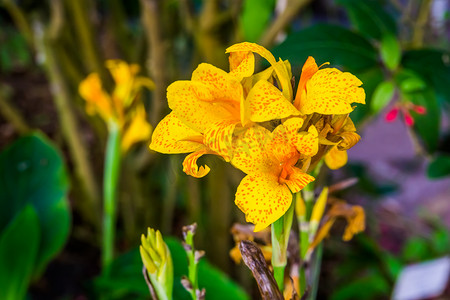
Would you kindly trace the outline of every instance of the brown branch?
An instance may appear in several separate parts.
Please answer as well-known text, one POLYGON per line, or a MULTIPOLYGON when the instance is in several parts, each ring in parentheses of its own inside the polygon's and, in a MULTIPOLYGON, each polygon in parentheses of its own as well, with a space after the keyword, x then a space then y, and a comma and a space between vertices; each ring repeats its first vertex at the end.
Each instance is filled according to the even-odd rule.
POLYGON ((148 50, 148 63, 147 67, 152 79, 155 83, 155 90, 153 93, 152 111, 150 117, 150 123, 154 125, 160 120, 164 105, 165 105, 165 95, 167 86, 166 63, 166 59, 167 51, 165 42, 163 38, 161 27, 161 2, 156 0, 141 0, 141 16, 144 27, 149 45, 148 50))
POLYGON ((303 8, 313 0, 292 0, 288 2, 285 10, 279 15, 267 30, 261 39, 259 43, 265 47, 270 47, 273 43, 278 34, 290 23, 299 12, 303 8))
POLYGON ((268 266, 261 251, 256 244, 248 240, 240 241, 239 248, 244 262, 252 272, 254 277, 256 280, 263 300, 283 300, 283 297, 278 287, 273 275, 268 266))

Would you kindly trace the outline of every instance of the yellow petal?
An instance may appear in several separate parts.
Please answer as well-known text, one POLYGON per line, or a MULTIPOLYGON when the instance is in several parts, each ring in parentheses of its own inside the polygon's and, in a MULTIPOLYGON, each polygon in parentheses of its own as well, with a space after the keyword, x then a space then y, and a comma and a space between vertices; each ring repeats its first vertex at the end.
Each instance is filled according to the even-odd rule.
POLYGON ((310 175, 305 173, 299 169, 295 167, 292 167, 293 173, 288 176, 290 177, 286 180, 285 184, 288 186, 292 193, 296 193, 303 189, 306 185, 315 180, 315 178, 314 177, 310 175))
POLYGON ((195 81, 176 81, 169 86, 167 92, 168 104, 178 118, 189 127, 201 133, 205 132, 207 129, 215 124, 225 120, 236 120, 238 123, 241 115, 235 116, 228 106, 218 105, 212 101, 214 101, 213 93, 209 87, 203 83, 195 81))
POLYGON ((228 73, 212 65, 206 63, 202 63, 195 69, 192 75, 191 80, 200 82, 204 84, 209 87, 209 91, 211 94, 210 100, 218 102, 219 101, 223 101, 228 102, 233 101, 239 104, 243 95, 242 87, 239 81, 234 77, 228 73))
POLYGON ((283 123, 283 125, 286 129, 289 136, 289 140, 296 148, 298 152, 305 156, 313 156, 318 153, 319 140, 318 135, 318 131, 314 125, 309 126, 308 132, 298 132, 302 126, 304 121, 300 118, 290 118, 283 123))
POLYGON ((354 235, 365 230, 365 214, 364 209, 360 206, 352 206, 353 213, 351 217, 347 217, 347 223, 348 221, 343 237, 343 241, 347 241, 351 240, 354 235))
POLYGON ((244 42, 233 45, 226 49, 226 53, 232 52, 249 51, 253 52, 258 54, 264 58, 273 66, 276 73, 279 81, 281 85, 283 94, 287 99, 292 100, 292 86, 290 82, 292 76, 289 72, 284 64, 278 64, 275 58, 270 51, 259 45, 254 43, 244 42))
POLYGON ((147 122, 145 110, 144 106, 140 104, 136 109, 135 115, 133 116, 130 125, 126 129, 121 142, 121 148, 124 153, 135 143, 143 141, 149 140, 151 135, 152 129, 151 125, 147 122))
POLYGON ((236 205, 245 213, 247 221, 255 224, 255 232, 260 231, 268 226, 284 215, 287 210, 290 206, 292 201, 292 195, 289 189, 286 185, 278 183, 278 179, 276 176, 269 174, 261 173, 257 174, 247 175, 241 182, 237 189, 235 201, 236 205))
POLYGON ((298 110, 283 96, 282 92, 273 85, 265 80, 261 80, 255 84, 253 88, 250 91, 245 102, 245 106, 246 114, 252 122, 263 122, 278 119, 286 118, 290 116, 299 114, 298 110))
POLYGON ((197 163, 197 159, 208 152, 206 149, 202 149, 188 155, 183 162, 183 171, 188 175, 190 175, 196 178, 200 178, 205 176, 209 173, 210 169, 207 165, 198 167, 197 163))
POLYGON ((89 114, 97 113, 106 121, 114 117, 114 113, 111 104, 111 100, 109 96, 102 88, 102 84, 100 79, 97 73, 91 73, 80 83, 79 88, 79 93, 86 102, 86 109, 89 114))
POLYGON ((225 121, 214 125, 204 132, 204 144, 211 150, 215 152, 224 158, 227 162, 231 160, 233 154, 232 145, 233 132, 235 127, 236 127, 236 123, 232 123, 225 121))
POLYGON ((313 208, 311 216, 311 222, 315 222, 316 224, 320 223, 320 219, 321 220, 327 203, 328 195, 328 189, 326 186, 322 191, 317 200, 313 208))
POLYGON ((302 68, 301 75, 298 86, 296 96, 294 102, 294 106, 298 109, 300 108, 300 104, 302 97, 304 97, 306 93, 305 87, 307 82, 318 70, 319 69, 313 57, 309 56, 302 68))
POLYGON ((333 146, 325 156, 325 162, 328 167, 333 170, 338 169, 342 167, 347 163, 348 159, 347 151, 346 150, 342 150, 342 151, 337 148, 337 146, 333 146))
POLYGON ((365 104, 365 90, 359 87, 362 83, 357 77, 347 72, 344 73, 334 68, 326 68, 318 71, 306 82, 306 96, 300 103, 300 111, 304 114, 318 113, 325 114, 345 114, 349 113, 353 110, 351 104, 353 102, 365 104))
POLYGON ((155 151, 168 154, 171 153, 187 153, 196 151, 204 147, 202 143, 202 137, 195 139, 191 138, 201 134, 187 126, 178 119, 172 111, 158 124, 153 133, 150 148, 155 151))
POLYGON ((269 172, 273 169, 274 165, 269 153, 264 149, 267 143, 272 140, 272 134, 269 130, 257 125, 255 125, 245 130, 242 134, 237 135, 233 140, 233 157, 231 161, 232 165, 237 168, 246 173, 269 172))
POLYGON ((254 54, 249 51, 241 51, 237 52, 231 52, 229 58, 230 70, 230 74, 236 78, 240 81, 245 77, 249 77, 254 73, 255 61, 254 54))
POLYGON ((319 230, 315 236, 313 242, 309 245, 308 250, 309 254, 317 245, 321 244, 320 243, 324 238, 328 236, 328 234, 336 219, 337 218, 330 218, 325 224, 321 226, 319 230))

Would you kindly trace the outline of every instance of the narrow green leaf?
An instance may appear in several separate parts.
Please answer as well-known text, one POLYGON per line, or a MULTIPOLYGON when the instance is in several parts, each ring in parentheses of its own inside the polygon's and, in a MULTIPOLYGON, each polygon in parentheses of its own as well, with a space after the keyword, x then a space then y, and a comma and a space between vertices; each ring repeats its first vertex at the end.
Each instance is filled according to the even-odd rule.
POLYGON ((241 17, 241 24, 245 40, 251 42, 257 42, 260 38, 269 23, 272 13, 274 9, 275 1, 273 0, 245 0, 243 6, 241 17))
POLYGON ((401 56, 401 50, 400 45, 397 39, 397 37, 392 34, 383 34, 380 47, 380 51, 381 57, 384 63, 388 69, 392 71, 398 68, 401 56))
POLYGON ((281 57, 290 61, 293 68, 293 75, 299 76, 301 68, 309 56, 313 56, 319 65, 325 62, 329 62, 333 65, 337 65, 345 68, 351 71, 358 71, 365 70, 374 66, 377 64, 377 53, 375 49, 367 39, 361 35, 339 26, 324 24, 317 24, 306 29, 290 34, 283 43, 275 47, 272 51, 275 57, 281 57))
POLYGON ((362 33, 370 37, 377 39, 381 39, 383 34, 388 33, 395 35, 397 31, 395 19, 383 8, 381 1, 367 0, 338 0, 337 2, 346 8, 346 10, 354 26, 362 33))
POLYGON ((373 113, 377 113, 386 107, 386 106, 391 100, 394 94, 395 90, 395 86, 393 82, 391 81, 385 81, 381 83, 380 83, 375 90, 373 96, 372 95, 371 108, 373 113))
POLYGON ((20 300, 25 298, 27 288, 32 276, 37 257, 40 239, 40 230, 38 217, 35 210, 31 205, 26 205, 11 221, 1 233, 0 238, 0 294, 2 300, 20 300))
POLYGON ((439 155, 429 164, 427 174, 428 172, 428 177, 433 178, 439 178, 443 177, 448 176, 450 175, 450 155, 439 155))
POLYGON ((407 93, 411 93, 423 91, 426 87, 426 83, 421 79, 418 77, 414 76, 406 79, 401 82, 401 86, 400 87, 403 92, 407 93))

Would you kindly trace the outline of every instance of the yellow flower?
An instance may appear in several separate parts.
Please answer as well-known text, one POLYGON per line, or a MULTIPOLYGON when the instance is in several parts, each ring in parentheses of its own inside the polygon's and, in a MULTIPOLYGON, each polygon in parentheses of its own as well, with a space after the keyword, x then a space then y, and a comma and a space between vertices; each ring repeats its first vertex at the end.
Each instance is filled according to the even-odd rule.
POLYGON ((365 230, 365 215, 364 210, 361 206, 355 205, 350 205, 343 201, 338 201, 332 205, 324 217, 325 221, 321 228, 319 230, 315 237, 313 242, 309 246, 308 252, 311 252, 328 234, 332 226, 338 217, 344 217, 347 221, 347 225, 344 232, 343 237, 343 241, 348 241, 356 234, 365 230))
POLYGON ((347 163, 348 159, 347 151, 345 150, 339 150, 337 146, 333 146, 328 152, 325 156, 324 159, 326 164, 330 169, 334 170, 338 169, 342 167, 347 163))
POLYGON ((246 220, 255 224, 255 232, 262 230, 284 215, 292 201, 292 193, 298 192, 315 178, 305 173, 295 166, 301 155, 298 151, 296 146, 290 143, 291 135, 297 134, 296 131, 291 132, 281 124, 272 132, 260 126, 256 125, 246 130, 243 134, 235 139, 234 148, 235 154, 231 163, 247 174, 243 179, 237 189, 235 203, 246 214, 246 220))
POLYGON ((94 73, 89 74, 79 85, 79 93, 86 102, 86 111, 90 114, 98 114, 106 123, 113 122, 117 123, 123 133, 121 148, 124 153, 136 142, 147 140, 150 138, 152 128, 146 119, 145 109, 142 103, 137 100, 142 87, 153 89, 154 85, 152 81, 145 77, 137 76, 139 70, 139 66, 134 64, 130 65, 120 60, 107 60, 106 65, 114 80, 115 85, 111 95, 103 90, 102 83, 98 74, 94 73))
POLYGON ((236 130, 244 130, 255 122, 264 122, 300 114, 285 96, 292 97, 292 89, 290 85, 290 72, 284 64, 277 63, 271 53, 259 45, 248 43, 241 43, 226 49, 230 54, 230 74, 210 64, 202 63, 194 71, 190 81, 176 81, 168 87, 167 96, 169 106, 172 110, 170 118, 166 118, 158 125, 152 138, 151 149, 163 153, 193 153, 187 157, 183 165, 188 174, 197 177, 202 177, 210 171, 208 166, 197 168, 196 161, 202 154, 216 154, 228 161, 232 159, 234 151, 232 145, 233 135, 236 130), (254 58, 253 51, 268 59, 275 71, 277 78, 287 90, 281 91, 270 82, 273 78, 271 74, 262 80, 259 76, 257 82, 243 85, 242 80, 252 75, 254 71, 254 58), (186 149, 181 147, 187 141, 191 142, 186 149))
POLYGON ((334 68, 329 68, 319 69, 313 57, 309 57, 302 68, 302 72, 294 104, 299 111, 303 114, 307 114, 318 113, 327 115, 334 114, 347 114, 354 110, 351 105, 353 102, 365 104, 365 94, 364 89, 359 86, 363 84, 358 78, 350 73, 341 71, 334 68))

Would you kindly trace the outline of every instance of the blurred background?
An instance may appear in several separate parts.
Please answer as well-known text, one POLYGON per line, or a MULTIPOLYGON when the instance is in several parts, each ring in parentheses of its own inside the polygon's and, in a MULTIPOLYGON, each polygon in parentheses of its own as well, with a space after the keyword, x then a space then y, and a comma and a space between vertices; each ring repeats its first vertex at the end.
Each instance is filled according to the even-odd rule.
MULTIPOLYGON (((179 241, 182 226, 197 222, 196 248, 206 250, 206 259, 200 275, 200 285, 206 287, 208 299, 258 299, 259 293, 248 269, 232 261, 228 253, 235 245, 230 231, 233 223, 245 223, 244 216, 233 203, 235 190, 243 174, 214 156, 201 159, 211 167, 211 174, 200 180, 184 175, 181 163, 186 155, 164 155, 148 150, 149 140, 135 144, 122 156, 118 193, 117 235, 115 260, 107 274, 101 272, 100 253, 103 166, 108 130, 101 118, 87 113, 78 88, 81 81, 93 71, 100 75, 105 91, 112 91, 113 80, 105 67, 105 60, 118 59, 140 66, 140 74, 154 81, 154 88, 140 93, 152 128, 169 112, 165 93, 168 85, 177 80, 188 80, 199 63, 206 62, 228 71, 227 47, 241 41, 256 42, 271 50, 275 57, 289 60, 297 82, 304 62, 311 54, 319 64, 327 62, 360 78, 367 95, 365 106, 360 106, 351 114, 362 140, 349 151, 349 163, 342 170, 324 173, 321 179, 332 184, 348 178, 358 177, 358 184, 338 193, 338 197, 363 206, 367 217, 366 231, 347 243, 341 240, 344 222, 333 228, 334 235, 325 241, 318 299, 389 299, 399 272, 406 265, 444 256, 450 252, 450 52, 450 2, 446 0, 168 0, 45 0, 0 0, 0 203, 0 287, 14 276, 16 285, 30 299, 108 299, 150 299, 142 274, 142 264, 137 249, 141 235, 149 227, 159 229, 170 242, 175 265, 185 264, 179 241), (21 269, 11 270, 14 261, 22 265, 21 269)), ((189 295, 180 293, 175 299, 189 299, 189 295)), ((184 272, 175 270, 178 277, 184 272)))

